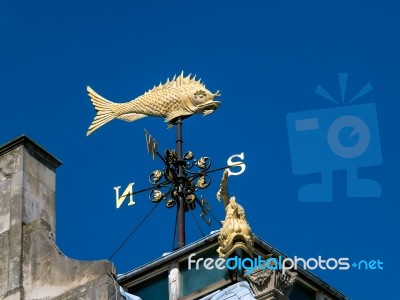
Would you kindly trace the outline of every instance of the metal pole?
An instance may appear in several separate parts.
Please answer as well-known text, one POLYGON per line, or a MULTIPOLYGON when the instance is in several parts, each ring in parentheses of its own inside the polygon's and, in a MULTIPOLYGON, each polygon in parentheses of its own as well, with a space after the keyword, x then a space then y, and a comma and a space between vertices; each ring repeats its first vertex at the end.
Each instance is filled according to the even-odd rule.
POLYGON ((177 220, 178 240, 178 244, 177 248, 181 248, 181 247, 185 246, 185 200, 183 196, 183 190, 184 186, 183 185, 184 176, 182 161, 183 163, 182 144, 183 143, 182 136, 182 122, 180 117, 176 123, 177 132, 176 145, 177 149, 178 169, 178 176, 179 184, 178 189, 179 197, 178 195, 179 201, 177 207, 177 220))

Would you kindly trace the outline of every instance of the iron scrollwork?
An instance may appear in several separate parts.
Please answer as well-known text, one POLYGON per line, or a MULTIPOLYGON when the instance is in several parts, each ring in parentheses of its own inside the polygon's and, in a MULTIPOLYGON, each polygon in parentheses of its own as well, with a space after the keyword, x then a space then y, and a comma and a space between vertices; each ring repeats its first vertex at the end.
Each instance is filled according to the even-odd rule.
MULTIPOLYGON (((196 209, 196 202, 203 208, 205 205, 208 209, 202 209, 202 214, 205 216, 211 207, 205 199, 199 199, 196 195, 197 190, 206 189, 211 183, 211 178, 207 173, 210 169, 212 160, 208 157, 202 157, 197 160, 193 152, 189 151, 184 154, 182 160, 178 160, 177 151, 167 149, 164 154, 163 161, 165 165, 162 170, 155 170, 150 173, 149 177, 149 181, 152 186, 149 196, 149 200, 154 203, 165 201, 166 208, 172 208, 178 203, 180 195, 185 199, 185 211, 196 209), (182 171, 180 173, 180 167, 182 171)), ((208 220, 207 224, 211 223, 208 220)))

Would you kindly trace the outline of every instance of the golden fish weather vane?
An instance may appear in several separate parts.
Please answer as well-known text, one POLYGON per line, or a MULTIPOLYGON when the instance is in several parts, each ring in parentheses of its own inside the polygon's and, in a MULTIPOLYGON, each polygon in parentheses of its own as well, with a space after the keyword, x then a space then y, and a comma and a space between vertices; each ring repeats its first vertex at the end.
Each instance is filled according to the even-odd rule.
POLYGON ((171 81, 169 79, 163 84, 154 87, 142 95, 131 101, 124 103, 115 103, 108 100, 96 93, 93 89, 88 86, 87 91, 97 113, 86 134, 89 135, 97 129, 110 121, 114 119, 118 119, 131 122, 149 116, 164 117, 169 127, 175 124, 178 118, 185 118, 195 114, 202 114, 207 115, 215 111, 221 103, 218 101, 214 101, 214 97, 220 96, 219 91, 212 93, 206 89, 205 84, 191 76, 190 74, 185 78, 183 72, 176 78, 176 74, 171 81))
MULTIPOLYGON (((168 209, 177 206, 176 225, 176 231, 178 238, 177 248, 185 246, 185 213, 200 207, 201 212, 200 217, 210 227, 211 221, 208 214, 211 214, 211 206, 203 196, 198 197, 197 192, 207 188, 211 182, 210 173, 227 169, 226 176, 242 174, 245 170, 244 153, 232 155, 228 160, 226 166, 211 170, 211 159, 205 156, 196 159, 194 153, 190 151, 183 153, 182 120, 194 114, 200 114, 207 115, 215 111, 221 103, 213 99, 220 95, 219 90, 215 93, 210 92, 201 81, 190 75, 185 77, 183 71, 179 76, 175 76, 171 81, 169 79, 163 84, 154 87, 142 95, 129 102, 123 103, 114 103, 101 96, 88 87, 87 91, 97 113, 88 130, 87 135, 114 119, 120 119, 126 121, 134 121, 148 116, 163 117, 170 127, 176 126, 176 149, 166 149, 163 155, 158 152, 158 143, 145 129, 146 144, 148 153, 152 155, 153 161, 157 156, 161 159, 164 165, 162 169, 156 170, 150 173, 149 180, 151 186, 137 191, 133 190, 133 182, 129 183, 121 195, 120 192, 121 186, 114 187, 115 193, 116 208, 119 209, 127 198, 129 198, 128 206, 136 204, 132 195, 148 191, 149 195, 149 200, 157 205, 163 201, 168 209)), ((111 259, 120 248, 109 258, 111 259)))

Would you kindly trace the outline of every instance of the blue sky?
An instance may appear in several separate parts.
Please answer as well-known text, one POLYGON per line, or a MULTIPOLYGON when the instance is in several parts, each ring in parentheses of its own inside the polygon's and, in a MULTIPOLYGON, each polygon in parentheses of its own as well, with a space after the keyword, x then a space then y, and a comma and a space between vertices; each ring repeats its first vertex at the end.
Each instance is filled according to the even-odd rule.
MULTIPOLYGON (((120 1, 112 3, 107 1, 0 1, 0 37, 1 144, 25 133, 64 162, 57 172, 57 243, 65 254, 76 259, 95 260, 109 257, 152 207, 145 193, 135 196, 136 206, 115 208, 114 186, 124 186, 133 181, 137 189, 147 187, 148 173, 163 166, 159 160, 154 161, 147 155, 143 128, 147 129, 158 141, 161 149, 174 147, 175 131, 167 129, 162 119, 148 118, 132 123, 114 120, 88 137, 84 136, 95 114, 86 92, 87 84, 109 100, 124 102, 135 98, 156 84, 183 71, 200 76, 211 91, 221 90, 221 107, 213 114, 205 117, 194 116, 184 121, 184 151, 191 150, 197 157, 210 156, 214 167, 223 166, 232 154, 245 152, 245 174, 230 178, 230 191, 245 208, 251 227, 256 234, 289 256, 316 257, 349 257, 351 261, 379 259, 384 262, 384 270, 314 271, 317 275, 352 299, 390 298, 398 281, 399 190, 400 144, 398 136, 400 93, 398 87, 400 63, 399 55, 400 7, 394 0, 381 3, 374 1, 167 1, 120 1), (382 191, 380 197, 348 197, 346 191, 346 170, 332 172, 333 190, 331 202, 299 202, 298 191, 302 185, 320 180, 321 174, 293 175, 286 114, 343 107, 368 81, 374 89, 351 104, 375 103, 378 135, 371 135, 371 141, 380 147, 382 163, 360 167, 358 176, 378 181, 382 191), (342 105, 338 73, 348 73, 345 101, 342 105), (318 84, 340 103, 335 104, 314 92, 318 84)), ((159 205, 152 215, 113 259, 120 274, 172 250, 175 210, 159 205)), ((211 205, 214 216, 224 219, 223 205, 215 199, 221 173, 214 175, 211 187, 202 193, 211 205)), ((191 216, 187 214, 187 241, 193 241, 202 237, 191 216)), ((197 209, 194 214, 205 233, 218 228, 216 221, 209 228, 202 223, 197 209)), ((295 144, 305 153, 319 150, 310 144, 295 144)), ((358 142, 349 140, 350 146, 358 142)))

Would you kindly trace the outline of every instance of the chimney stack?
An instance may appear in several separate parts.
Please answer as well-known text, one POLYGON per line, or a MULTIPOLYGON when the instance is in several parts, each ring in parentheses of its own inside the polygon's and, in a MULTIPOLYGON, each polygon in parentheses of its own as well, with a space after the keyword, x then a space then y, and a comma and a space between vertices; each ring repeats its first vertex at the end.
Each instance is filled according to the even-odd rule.
POLYGON ((55 202, 56 168, 61 165, 60 161, 26 136, 21 136, 0 147, 0 299, 8 300, 89 299, 108 299, 113 295, 120 299, 119 287, 114 278, 115 270, 113 264, 106 260, 86 262, 71 259, 63 255, 54 242, 56 225, 55 202))

